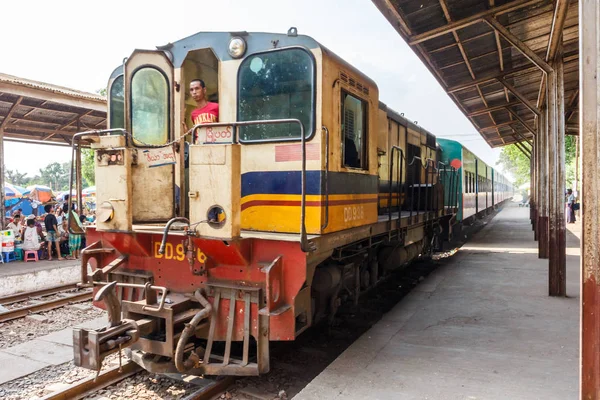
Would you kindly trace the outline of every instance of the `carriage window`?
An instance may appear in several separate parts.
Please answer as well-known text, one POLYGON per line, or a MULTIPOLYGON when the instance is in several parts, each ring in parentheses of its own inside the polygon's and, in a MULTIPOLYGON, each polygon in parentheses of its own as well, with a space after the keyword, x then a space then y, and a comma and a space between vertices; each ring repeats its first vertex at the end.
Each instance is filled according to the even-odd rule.
MULTIPOLYGON (((248 56, 240 65, 239 76, 238 121, 246 121, 293 118, 301 121, 304 127, 305 137, 310 137, 314 129, 314 106, 313 102, 315 86, 314 65, 313 59, 307 51, 300 49, 285 49, 248 56)), ((300 138, 300 127, 296 124, 276 124, 274 125, 259 125, 240 127, 239 132, 241 141, 287 140, 300 138)))
POLYGON ((109 98, 110 106, 110 118, 109 125, 111 129, 121 128, 125 128, 124 113, 124 80, 123 75, 119 75, 113 82, 110 89, 110 94, 109 98))
POLYGON ((343 152, 344 166, 354 168, 367 168, 365 145, 367 120, 366 103, 350 94, 342 92, 342 123, 343 145, 343 152))
POLYGON ((153 145, 159 145, 164 144, 168 141, 169 133, 168 83, 166 78, 159 70, 149 67, 138 69, 134 74, 131 83, 131 120, 132 134, 135 144, 142 146, 146 144, 153 145))

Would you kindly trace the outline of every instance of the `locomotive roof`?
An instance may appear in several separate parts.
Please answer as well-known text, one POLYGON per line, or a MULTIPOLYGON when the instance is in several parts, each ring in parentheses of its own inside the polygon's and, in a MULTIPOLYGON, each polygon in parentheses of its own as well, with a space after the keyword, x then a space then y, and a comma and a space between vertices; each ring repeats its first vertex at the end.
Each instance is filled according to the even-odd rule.
MULTIPOLYGON (((233 59, 228 52, 229 39, 233 37, 243 37, 247 44, 246 54, 251 54, 269 49, 300 46, 310 49, 320 48, 323 52, 341 64, 350 72, 361 79, 376 87, 376 83, 371 79, 342 58, 311 37, 306 35, 259 32, 199 32, 171 43, 156 47, 157 50, 165 51, 171 60, 175 68, 181 68, 189 51, 211 48, 217 58, 221 61, 228 61, 233 59)), ((122 64, 113 71, 110 78, 114 79, 123 72, 122 64)))

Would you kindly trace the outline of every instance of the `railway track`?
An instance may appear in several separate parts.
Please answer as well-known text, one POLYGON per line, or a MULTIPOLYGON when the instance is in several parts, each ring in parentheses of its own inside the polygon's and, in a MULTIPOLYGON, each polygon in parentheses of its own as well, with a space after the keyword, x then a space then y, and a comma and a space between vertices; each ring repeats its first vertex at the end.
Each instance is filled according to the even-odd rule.
MULTIPOLYGON (((128 361, 120 367, 114 367, 103 372, 96 376, 91 377, 75 383, 59 391, 44 396, 39 400, 74 400, 83 398, 96 392, 116 384, 125 379, 143 371, 143 369, 132 361, 128 361)), ((235 381, 233 377, 219 377, 213 380, 206 378, 206 384, 201 386, 195 391, 186 396, 181 400, 208 400, 228 389, 235 381)))
POLYGON ((0 304, 4 309, 8 306, 13 306, 21 302, 33 302, 21 307, 17 307, 0 312, 0 323, 24 317, 32 313, 46 311, 61 307, 70 303, 92 300, 92 292, 88 290, 84 290, 73 293, 61 294, 66 291, 77 289, 77 284, 73 284, 63 285, 51 288, 17 294, 0 298, 0 304), (48 297, 50 296, 54 297, 52 299, 44 300, 37 298, 48 297))

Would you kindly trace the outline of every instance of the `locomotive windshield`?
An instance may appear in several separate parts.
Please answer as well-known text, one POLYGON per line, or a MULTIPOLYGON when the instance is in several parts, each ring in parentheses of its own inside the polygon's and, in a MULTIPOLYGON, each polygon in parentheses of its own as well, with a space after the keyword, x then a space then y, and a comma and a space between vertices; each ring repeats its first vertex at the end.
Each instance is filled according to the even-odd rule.
POLYGON ((166 77, 157 69, 150 67, 144 67, 134 72, 131 84, 131 127, 135 145, 160 145, 166 143, 169 137, 168 90, 168 85, 166 77))
MULTIPOLYGON (((296 48, 290 48, 251 55, 242 62, 239 73, 238 120, 243 121, 294 118, 299 119, 303 124, 306 138, 310 136, 314 129, 314 90, 315 84, 314 61, 310 53, 302 49, 296 48)), ((257 125, 239 128, 241 141, 287 140, 300 138, 300 127, 296 124, 278 124, 276 125, 257 125)))
POLYGON ((111 86, 109 99, 110 101, 110 129, 119 128, 125 128, 124 111, 124 79, 123 75, 119 75, 114 81, 111 86))

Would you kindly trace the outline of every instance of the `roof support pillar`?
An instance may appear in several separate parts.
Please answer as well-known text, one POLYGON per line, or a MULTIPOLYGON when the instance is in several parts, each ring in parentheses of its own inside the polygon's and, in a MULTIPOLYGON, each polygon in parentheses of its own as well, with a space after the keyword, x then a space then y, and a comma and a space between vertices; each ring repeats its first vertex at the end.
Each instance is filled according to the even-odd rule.
POLYGON ((580 398, 587 400, 600 400, 600 311, 600 260, 598 256, 600 252, 600 159, 598 155, 600 151, 600 84, 598 79, 600 72, 600 4, 595 0, 579 0, 579 31, 581 58, 580 67, 580 129, 582 165, 582 186, 581 195, 582 203, 581 272, 582 282, 581 305, 581 329, 580 398))
POLYGON ((538 133, 540 147, 539 148, 539 179, 538 224, 538 257, 544 259, 548 259, 548 151, 547 147, 548 139, 548 110, 545 106, 539 118, 538 133))
MULTIPOLYGON (((79 142, 76 148, 76 157, 75 164, 76 190, 77 213, 83 213, 82 192, 83 188, 82 179, 82 164, 81 143, 79 142)), ((76 127, 78 132, 82 131, 81 130, 81 124, 78 118, 76 127)), ((72 197, 69 201, 73 201, 72 197)))
POLYGON ((5 161, 4 152, 4 129, 0 124, 0 230, 4 230, 6 228, 5 223, 5 213, 6 215, 5 206, 5 183, 4 178, 5 172, 4 159, 5 161))
POLYGON ((5 183, 4 178, 5 172, 4 159, 5 161, 4 152, 4 129, 8 124, 13 114, 16 110, 22 101, 23 97, 19 97, 13 104, 6 115, 3 120, 0 124, 0 229, 5 230, 5 183))
POLYGON ((536 168, 537 146, 537 136, 534 136, 533 140, 532 155, 530 162, 530 197, 529 201, 530 213, 530 219, 534 233, 534 240, 538 241, 537 240, 537 232, 536 227, 537 223, 536 210, 536 189, 537 185, 536 181, 537 177, 536 168))
POLYGON ((557 199, 557 211, 556 228, 557 234, 556 241, 557 257, 555 265, 553 283, 555 287, 551 289, 558 296, 566 296, 566 231, 565 208, 566 171, 565 158, 565 110, 564 69, 562 45, 562 36, 559 44, 554 66, 556 72, 557 92, 557 99, 556 103, 557 115, 557 150, 556 154, 557 162, 557 177, 558 189, 556 193, 557 199))
POLYGON ((564 93, 560 92, 562 77, 562 53, 553 63, 554 69, 547 77, 548 95, 547 93, 549 116, 548 154, 549 198, 549 296, 566 296, 566 259, 564 255, 565 250, 560 248, 565 246, 564 217, 564 119, 564 93))

